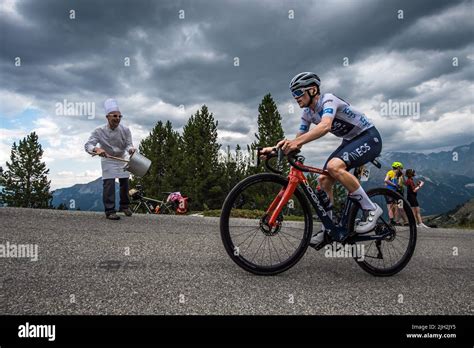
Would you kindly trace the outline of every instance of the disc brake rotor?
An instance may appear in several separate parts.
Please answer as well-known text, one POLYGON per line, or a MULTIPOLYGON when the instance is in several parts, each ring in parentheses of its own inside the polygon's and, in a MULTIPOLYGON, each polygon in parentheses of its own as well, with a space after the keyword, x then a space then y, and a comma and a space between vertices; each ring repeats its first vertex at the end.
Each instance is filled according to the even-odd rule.
POLYGON ((268 215, 264 215, 260 220, 260 229, 265 235, 269 236, 273 236, 277 234, 280 231, 283 220, 283 217, 281 213, 277 218, 275 222, 275 226, 271 227, 268 223, 269 216, 268 215))

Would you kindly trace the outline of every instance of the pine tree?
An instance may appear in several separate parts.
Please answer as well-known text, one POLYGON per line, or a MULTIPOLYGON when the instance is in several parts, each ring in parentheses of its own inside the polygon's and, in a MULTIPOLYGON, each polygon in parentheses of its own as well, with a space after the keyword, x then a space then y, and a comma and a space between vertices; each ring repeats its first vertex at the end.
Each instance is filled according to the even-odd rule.
POLYGON ((4 175, 5 175, 3 168, 3 167, 0 166, 0 186, 3 186, 5 183, 5 179, 4 175))
POLYGON ((6 162, 7 170, 4 174, 5 180, 5 188, 2 194, 2 200, 10 206, 37 208, 49 208, 52 197, 50 190, 50 181, 46 178, 49 171, 41 160, 43 153, 42 148, 38 141, 38 137, 34 131, 25 138, 19 141, 19 145, 13 142, 10 158, 10 162, 6 162))
POLYGON ((222 167, 218 160, 218 154, 220 146, 217 142, 217 130, 218 122, 214 120, 213 114, 209 112, 207 106, 203 105, 201 109, 191 116, 184 128, 182 137, 183 145, 183 158, 181 170, 185 171, 186 177, 183 183, 184 191, 190 198, 190 205, 192 209, 218 208, 222 203, 223 190, 222 185, 222 167))
MULTIPOLYGON (((257 121, 258 125, 258 132, 256 135, 256 141, 251 144, 251 150, 254 150, 258 147, 267 147, 276 145, 280 140, 284 139, 284 132, 281 123, 281 118, 276 105, 270 93, 265 95, 258 108, 259 113, 257 121)), ((261 168, 249 167, 247 175, 253 174, 263 170, 265 170, 262 163, 261 168)), ((281 164, 281 168, 285 174, 288 170, 289 166, 284 158, 281 164)), ((276 167, 276 160, 272 160, 272 166, 276 167)))
POLYGON ((4 186, 6 181, 4 175, 5 174, 3 169, 4 168, 0 166, 0 206, 3 206, 4 203, 3 198, 3 193, 2 195, 3 190, 3 186, 4 186))
MULTIPOLYGON (((242 150, 239 144, 237 144, 234 155, 230 151, 230 146, 227 147, 227 150, 223 160, 223 168, 222 185, 221 185, 224 190, 224 195, 231 191, 234 186, 246 176, 247 160, 243 155, 242 150)), ((223 195, 222 201, 225 197, 223 195)))
POLYGON ((265 95, 263 99, 258 108, 259 113, 257 123, 258 121, 258 137, 255 143, 256 146, 264 147, 271 146, 275 145, 276 143, 284 138, 284 132, 282 128, 281 121, 282 120, 277 108, 276 104, 273 99, 270 93, 265 95))
POLYGON ((173 191, 178 189, 177 184, 180 180, 179 176, 180 174, 178 170, 180 159, 180 138, 178 133, 173 130, 171 122, 168 120, 164 126, 162 121, 158 121, 154 128, 146 138, 142 140, 139 146, 139 152, 152 161, 149 172, 142 178, 134 178, 132 182, 132 186, 139 184, 143 185, 148 196, 161 198, 161 193, 167 191, 173 191))
MULTIPOLYGON (((164 173, 163 174, 162 191, 180 191, 183 183, 187 174, 181 168, 184 158, 182 150, 183 148, 183 143, 180 134, 173 130, 171 122, 167 121, 165 125, 165 133, 163 155, 165 159, 164 173)), ((186 195, 186 192, 182 192, 183 195, 186 195)))

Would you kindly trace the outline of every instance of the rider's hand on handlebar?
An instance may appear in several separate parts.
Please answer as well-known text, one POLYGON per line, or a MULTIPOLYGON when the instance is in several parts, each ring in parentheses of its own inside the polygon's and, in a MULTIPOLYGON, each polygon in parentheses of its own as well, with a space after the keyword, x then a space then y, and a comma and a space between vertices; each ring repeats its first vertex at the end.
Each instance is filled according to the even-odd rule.
POLYGON ((272 147, 264 147, 266 148, 262 148, 259 153, 260 153, 260 158, 265 160, 267 157, 267 155, 271 154, 274 150, 276 148, 272 147))
POLYGON ((286 139, 284 139, 277 144, 277 147, 282 149, 286 155, 291 152, 301 149, 302 145, 300 145, 297 139, 290 140, 286 139))

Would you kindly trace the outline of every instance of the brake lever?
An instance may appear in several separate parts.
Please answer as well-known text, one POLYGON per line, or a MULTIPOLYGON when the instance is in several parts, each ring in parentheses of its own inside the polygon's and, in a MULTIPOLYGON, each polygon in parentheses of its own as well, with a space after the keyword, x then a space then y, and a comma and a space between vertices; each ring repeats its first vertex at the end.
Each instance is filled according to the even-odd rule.
POLYGON ((257 147, 257 160, 256 165, 257 169, 259 167, 261 162, 260 157, 261 154, 260 153, 263 148, 261 147, 257 147))
POLYGON ((292 159, 296 160, 296 157, 298 156, 295 156, 301 152, 301 150, 297 149, 293 151, 288 154, 288 157, 291 161, 292 159))
POLYGON ((283 150, 280 148, 278 148, 277 151, 277 156, 278 166, 280 166, 283 158, 284 154, 283 150))

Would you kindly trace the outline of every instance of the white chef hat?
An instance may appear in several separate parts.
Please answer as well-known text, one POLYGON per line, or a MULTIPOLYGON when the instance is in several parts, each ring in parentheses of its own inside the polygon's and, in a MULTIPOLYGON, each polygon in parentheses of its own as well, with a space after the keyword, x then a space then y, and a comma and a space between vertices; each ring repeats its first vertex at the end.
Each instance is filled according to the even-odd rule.
POLYGON ((104 101, 104 107, 106 114, 109 114, 110 112, 119 111, 119 109, 117 101, 114 99, 110 98, 104 101))

